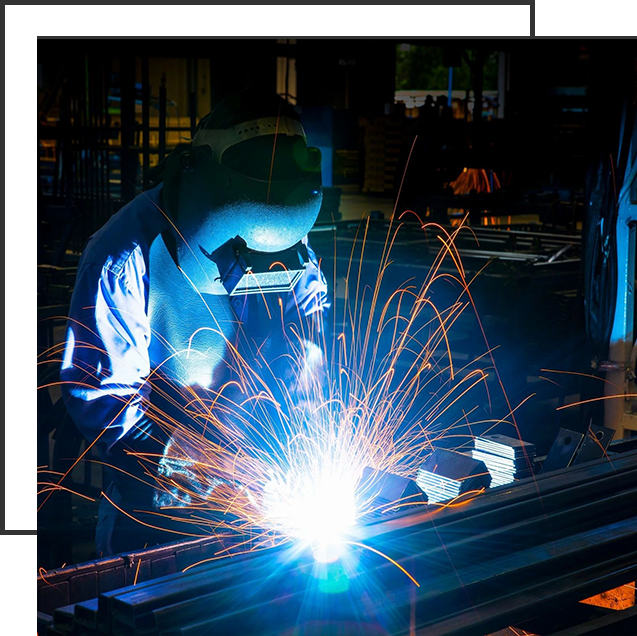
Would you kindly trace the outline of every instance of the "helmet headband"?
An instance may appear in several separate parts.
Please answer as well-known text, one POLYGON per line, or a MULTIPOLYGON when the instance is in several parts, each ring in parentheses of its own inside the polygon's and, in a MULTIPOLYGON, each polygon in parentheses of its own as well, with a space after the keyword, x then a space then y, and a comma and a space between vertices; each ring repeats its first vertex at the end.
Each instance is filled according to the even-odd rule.
POLYGON ((208 146, 211 150, 213 159, 220 163, 224 152, 229 148, 241 142, 261 136, 274 135, 299 136, 305 138, 305 133, 301 123, 289 117, 264 117, 239 124, 228 128, 212 129, 202 129, 197 132, 193 140, 193 146, 208 146))

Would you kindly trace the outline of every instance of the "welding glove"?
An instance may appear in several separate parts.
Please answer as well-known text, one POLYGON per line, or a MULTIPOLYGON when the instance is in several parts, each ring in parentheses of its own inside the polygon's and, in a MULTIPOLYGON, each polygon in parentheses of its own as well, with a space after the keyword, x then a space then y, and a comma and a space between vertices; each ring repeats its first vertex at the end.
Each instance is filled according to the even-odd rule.
POLYGON ((160 427, 148 418, 145 418, 132 429, 128 433, 118 444, 125 452, 132 453, 142 458, 146 457, 150 461, 156 461, 152 459, 163 452, 168 441, 168 437, 160 427))
POLYGON ((178 440, 173 437, 168 443, 158 464, 158 478, 159 486, 156 490, 155 497, 155 507, 186 507, 209 500, 215 489, 228 482, 211 474, 208 469, 195 459, 197 452, 191 445, 182 439, 178 440))
POLYGON ((103 451, 103 460, 113 466, 121 472, 129 473, 143 479, 150 468, 152 470, 156 465, 156 457, 162 453, 167 442, 167 437, 160 427, 151 421, 150 418, 145 417, 137 424, 123 437, 109 449, 103 451))

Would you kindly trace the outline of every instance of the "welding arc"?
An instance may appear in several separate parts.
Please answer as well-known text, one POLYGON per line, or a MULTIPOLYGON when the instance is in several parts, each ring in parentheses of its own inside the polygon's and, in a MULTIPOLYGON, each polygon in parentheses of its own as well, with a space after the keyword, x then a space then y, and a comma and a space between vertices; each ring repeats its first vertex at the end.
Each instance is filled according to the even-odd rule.
MULTIPOLYGON (((476 634, 476 616, 472 607, 466 605, 467 596, 481 600, 480 633, 486 633, 528 617, 531 612, 537 612, 537 599, 552 594, 556 599, 571 600, 602 591, 617 573, 637 564, 634 547, 637 536, 637 524, 630 511, 637 509, 637 450, 577 467, 561 474, 552 473, 489 492, 460 509, 409 513, 370 525, 365 542, 380 550, 390 543, 395 553, 402 544, 405 554, 395 558, 399 562, 409 559, 413 573, 426 572, 428 587, 416 589, 417 628, 441 636, 476 634), (510 589, 513 601, 500 601, 499 589, 510 589), (448 569, 449 557, 456 565, 460 579, 448 569), (413 545, 432 546, 419 553, 412 550, 413 545), (466 559, 466 554, 479 555, 478 561, 466 559), (472 531, 477 525, 484 530, 480 534, 472 531), (566 573, 556 579, 556 568, 566 573), (543 514, 540 497, 549 516, 543 514)), ((179 633, 195 635, 205 629, 231 629, 246 633, 259 624, 259 633, 268 633, 268 612, 274 597, 277 615, 275 634, 296 621, 306 593, 303 587, 308 557, 286 562, 289 547, 203 565, 157 582, 150 581, 113 595, 109 612, 130 629, 175 625, 179 633), (211 617, 211 607, 227 608, 228 613, 211 617), (245 579, 246 566, 251 573, 249 586, 245 579), (237 597, 242 599, 240 608, 232 603, 237 597)), ((408 615, 411 598, 403 586, 414 586, 391 574, 398 571, 391 562, 366 562, 365 569, 351 573, 350 584, 363 586, 372 602, 381 607, 392 597, 392 615, 408 615), (382 580, 393 586, 390 596, 372 582, 382 580)), ((388 629, 390 634, 407 634, 397 627, 388 629)))

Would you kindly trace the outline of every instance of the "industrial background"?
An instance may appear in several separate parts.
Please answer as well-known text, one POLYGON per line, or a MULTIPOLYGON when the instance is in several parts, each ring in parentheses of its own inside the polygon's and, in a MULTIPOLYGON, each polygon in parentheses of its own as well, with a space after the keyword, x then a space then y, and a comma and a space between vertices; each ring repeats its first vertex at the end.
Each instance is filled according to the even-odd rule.
MULTIPOLYGON (((633 40, 519 40, 319 39, 38 40, 38 356, 61 342, 78 263, 84 243, 113 214, 150 184, 149 171, 179 143, 192 138, 198 120, 223 98, 247 86, 275 91, 298 108, 310 144, 322 149, 324 205, 310 237, 338 303, 342 301, 344 272, 360 222, 369 218, 370 238, 362 271, 374 272, 399 190, 398 211, 413 210, 421 219, 454 229, 466 218, 470 229, 457 242, 469 278, 480 272, 472 286, 474 300, 511 404, 525 403, 516 413, 521 438, 535 445, 538 459, 546 456, 562 428, 585 436, 591 426, 612 428, 624 451, 614 469, 603 460, 529 483, 506 497, 498 492, 461 518, 455 511, 440 519, 442 543, 453 547, 459 536, 475 542, 453 552, 457 568, 471 566, 466 550, 483 551, 482 534, 497 542, 499 529, 516 520, 525 536, 538 537, 504 569, 489 565, 466 589, 454 588, 451 579, 438 589, 450 605, 468 593, 474 605, 490 603, 478 616, 444 616, 432 591, 421 600, 433 619, 417 610, 416 627, 433 622, 430 634, 486 634, 511 625, 525 625, 513 634, 628 634, 633 627, 606 627, 610 610, 575 602, 635 579, 635 523, 637 467, 630 440, 637 432, 631 399, 620 399, 609 409, 601 399, 610 380, 628 394, 634 394, 633 320, 635 172, 635 116, 637 100, 637 46, 633 40), (592 532, 591 515, 612 529, 568 543, 570 534, 592 532), (542 541, 561 542, 555 561, 541 560, 542 541), (502 590, 522 579, 527 586, 506 604, 502 590), (552 573, 561 567, 574 574, 560 586, 552 573), (604 482, 608 489, 586 487, 604 482)), ((198 628, 160 632, 161 620, 205 620, 192 601, 200 591, 193 576, 191 606, 162 614, 158 603, 137 607, 133 598, 117 603, 114 590, 128 585, 131 557, 71 571, 66 567, 38 579, 42 634, 91 633, 98 621, 108 620, 113 633, 214 633, 198 628)), ((38 563, 47 570, 91 560, 97 506, 67 492, 58 492, 38 516, 38 563)), ((38 391, 38 465, 64 472, 85 445, 64 409, 58 387, 38 391)), ((391 275, 398 285, 411 276, 424 277, 437 252, 436 229, 424 236, 415 218, 399 236, 391 275)), ((205 553, 205 540, 137 559, 139 581, 175 574, 205 553)), ((449 338, 456 359, 470 361, 484 354, 484 341, 475 337, 475 325, 459 320, 449 338)), ((405 550, 421 535, 433 537, 434 525, 402 527, 400 537, 384 526, 375 531, 377 544, 405 550)), ((72 472, 72 489, 98 498, 102 483, 99 465, 84 463, 72 472)), ((59 369, 43 363, 38 386, 55 383, 59 369)), ((369 621, 367 633, 414 633, 408 625, 375 632, 369 621)), ((443 555, 433 555, 432 575, 443 577, 443 555)), ((341 630, 302 633, 359 633, 341 617, 341 630)), ((497 390, 488 410, 502 411, 497 390)), ((233 629, 226 618, 214 634, 233 629)), ((296 611, 285 605, 280 620, 296 611)), ((471 436, 484 431, 467 425, 471 436)))

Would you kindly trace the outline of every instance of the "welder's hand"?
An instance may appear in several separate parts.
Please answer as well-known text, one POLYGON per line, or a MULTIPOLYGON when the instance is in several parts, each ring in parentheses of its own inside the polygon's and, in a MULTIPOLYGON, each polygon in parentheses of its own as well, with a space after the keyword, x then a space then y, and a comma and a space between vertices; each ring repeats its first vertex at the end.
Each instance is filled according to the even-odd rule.
POLYGON ((227 482, 212 475, 194 459, 195 451, 183 442, 178 446, 172 438, 167 445, 158 464, 158 475, 163 488, 157 491, 155 499, 157 506, 189 506, 195 501, 201 502, 210 498, 214 490, 227 482))
MULTIPOLYGON (((166 436, 159 426, 155 424, 148 418, 144 418, 133 427, 118 443, 111 451, 111 453, 121 453, 137 463, 137 459, 131 459, 136 456, 149 457, 162 453, 166 444, 167 440, 166 436)), ((118 463, 117 459, 114 463, 118 463)))

